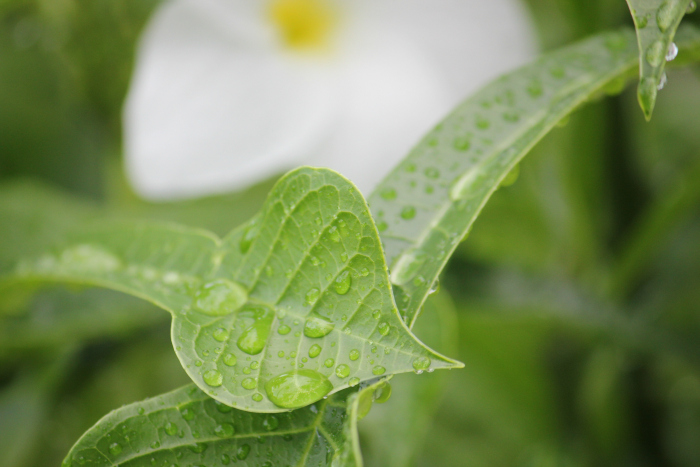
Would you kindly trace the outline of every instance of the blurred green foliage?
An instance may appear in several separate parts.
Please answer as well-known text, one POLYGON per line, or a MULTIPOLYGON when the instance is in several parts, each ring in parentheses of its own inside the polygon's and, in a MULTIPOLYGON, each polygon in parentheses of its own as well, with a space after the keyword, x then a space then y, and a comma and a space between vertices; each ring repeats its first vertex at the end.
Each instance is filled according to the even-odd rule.
MULTIPOLYGON (((465 370, 421 376, 424 387, 411 386, 410 376, 394 379, 394 405, 408 393, 423 394, 417 403, 436 410, 418 413, 413 433, 400 438, 380 432, 393 411, 376 407, 362 423, 367 465, 387 466, 386 453, 403 451, 390 465, 449 466, 700 466, 700 185, 700 71, 670 70, 669 83, 660 95, 652 122, 645 122, 632 87, 616 97, 594 102, 572 115, 568 124, 549 135, 522 163, 518 182, 495 193, 441 279, 442 289, 454 297, 457 355, 436 343, 436 347, 466 363, 465 370)), ((153 0, 1 0, 0 5, 0 189, 18 183, 45 184, 47 204, 59 189, 85 201, 85 215, 103 210, 128 218, 171 220, 224 233, 256 212, 271 185, 269 181, 247 192, 179 203, 147 204, 130 193, 119 170, 120 116, 138 35, 157 3, 153 0)), ((0 466, 13 467, 57 465, 77 438, 104 414, 120 405, 169 391, 189 381, 171 350, 166 313, 106 291, 51 290, 25 301, 28 313, 0 320, 0 466)), ((549 50, 604 29, 631 23, 624 0, 527 0, 543 49, 549 50)), ((27 222, 41 231, 42 221, 28 215, 27 222)), ((700 24, 700 12, 684 19, 700 24)))

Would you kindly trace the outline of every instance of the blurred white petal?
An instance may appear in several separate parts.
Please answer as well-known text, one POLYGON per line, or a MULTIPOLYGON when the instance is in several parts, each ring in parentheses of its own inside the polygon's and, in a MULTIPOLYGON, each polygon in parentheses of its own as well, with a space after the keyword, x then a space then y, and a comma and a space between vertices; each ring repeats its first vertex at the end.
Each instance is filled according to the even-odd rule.
POLYGON ((151 199, 172 199, 240 189, 301 164, 331 167, 354 181, 366 194, 433 124, 469 93, 497 75, 524 62, 533 54, 534 46, 526 17, 514 0, 479 2, 460 0, 338 0, 344 24, 332 54, 306 55, 286 51, 277 40, 274 28, 264 14, 264 2, 260 0, 174 0, 158 11, 143 39, 125 112, 125 148, 128 175, 138 194, 151 199))

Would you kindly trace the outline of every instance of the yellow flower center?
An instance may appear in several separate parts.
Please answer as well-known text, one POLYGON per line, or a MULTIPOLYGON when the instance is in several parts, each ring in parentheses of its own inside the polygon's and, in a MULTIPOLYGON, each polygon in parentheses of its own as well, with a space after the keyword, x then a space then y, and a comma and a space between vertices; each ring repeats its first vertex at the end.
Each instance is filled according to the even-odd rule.
POLYGON ((328 45, 331 33, 336 22, 336 17, 328 0, 272 0, 269 9, 269 17, 278 29, 283 40, 290 47, 296 49, 315 49, 324 48, 328 45))

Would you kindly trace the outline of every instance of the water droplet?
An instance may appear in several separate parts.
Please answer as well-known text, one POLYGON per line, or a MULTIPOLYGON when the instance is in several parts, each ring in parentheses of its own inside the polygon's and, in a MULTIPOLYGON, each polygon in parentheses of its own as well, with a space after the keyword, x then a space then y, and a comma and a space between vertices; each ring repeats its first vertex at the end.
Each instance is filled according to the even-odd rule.
POLYGON ((375 366, 372 371, 373 374, 376 375, 381 375, 385 373, 386 371, 386 369, 384 367, 380 366, 375 366))
POLYGON ((123 448, 120 444, 115 442, 116 443, 112 443, 109 447, 109 453, 115 456, 118 455, 122 452, 123 448))
POLYGON ((416 165, 412 163, 409 163, 405 165, 405 171, 409 173, 412 173, 416 171, 416 165))
POLYGON ((267 307, 263 306, 247 306, 244 310, 239 313, 239 319, 253 320, 252 324, 242 332, 237 342, 238 347, 243 351, 251 355, 255 355, 262 352, 267 342, 271 328, 274 315, 273 311, 267 307))
POLYGON ((331 368, 334 364, 335 363, 334 359, 330 358, 329 358, 325 360, 324 365, 325 366, 328 368, 331 368))
POLYGON ((168 422, 164 427, 165 432, 169 435, 173 436, 177 434, 178 429, 177 425, 172 422, 168 422))
POLYGON ((193 420, 195 417, 195 412, 189 407, 183 407, 185 408, 180 408, 180 413, 184 420, 189 421, 193 420))
POLYGON ((673 42, 671 42, 668 47, 665 57, 666 62, 674 60, 677 57, 678 53, 678 49, 677 45, 673 42))
MULTIPOLYGON (((222 454, 220 459, 222 464, 224 465, 228 465, 230 463, 231 459, 231 457, 227 454, 222 454)), ((173 467, 172 465, 169 467, 173 467)))
POLYGON ((291 332, 291 328, 287 325, 283 324, 278 328, 278 333, 281 335, 286 335, 290 333, 291 332))
POLYGON ((237 361, 237 357, 233 354, 229 353, 223 357, 224 364, 230 367, 235 365, 237 361))
POLYGON ((229 333, 226 329, 222 328, 219 328, 213 332, 213 336, 216 340, 220 342, 224 342, 228 337, 229 333))
POLYGON ((244 367, 243 369, 243 373, 247 375, 251 374, 251 369, 248 367, 244 367))
POLYGON ((428 292, 429 295, 435 293, 439 290, 440 286, 440 284, 439 279, 436 279, 431 286, 428 292))
POLYGON ((657 40, 650 45, 645 52, 645 56, 646 60, 651 66, 656 67, 660 66, 664 60, 665 51, 664 42, 661 40, 657 40))
POLYGON ((341 262, 345 263, 346 262, 348 261, 348 256, 346 252, 342 252, 340 256, 341 262))
POLYGON ((381 335, 384 336, 388 335, 388 334, 390 330, 390 326, 388 323, 384 322, 383 322, 378 325, 378 330, 381 335))
POLYGON ((224 316, 234 312, 244 305, 248 298, 247 293, 241 286, 231 281, 224 279, 218 279, 204 285, 195 293, 193 307, 196 310, 210 316, 224 316))
POLYGON ((140 415, 144 415, 145 413, 145 409, 143 407, 139 407, 137 411, 138 414, 140 415))
POLYGON ((439 178, 440 174, 439 170, 435 168, 431 167, 424 169, 424 172, 425 176, 432 179, 436 179, 439 178))
POLYGON ((374 402, 379 403, 379 404, 384 403, 388 401, 392 393, 392 389, 391 385, 387 382, 382 386, 378 388, 374 391, 373 398, 374 396, 374 402))
POLYGON ((258 369, 260 364, 259 363, 258 361, 253 361, 252 363, 251 361, 250 367, 251 369, 256 370, 258 369))
POLYGON ((235 432, 233 425, 226 423, 225 423, 215 427, 214 431, 215 435, 222 438, 231 437, 235 432))
POLYGON ((283 408, 297 408, 306 406, 321 399, 333 389, 332 385, 325 376, 313 370, 307 369, 303 369, 281 374, 269 380, 265 385, 265 389, 270 400, 276 405, 283 408))
POLYGON ((510 111, 512 112, 507 112, 503 114, 503 118, 506 122, 513 123, 518 122, 520 118, 520 115, 516 112, 514 112, 510 111))
POLYGON ((531 97, 535 98, 539 97, 543 94, 543 90, 541 82, 535 81, 531 82, 527 88, 527 92, 531 97))
POLYGON ((217 370, 212 369, 207 371, 203 374, 203 378, 204 382, 210 386, 214 387, 218 387, 222 385, 223 381, 223 377, 221 373, 217 370))
POLYGON ((320 290, 317 288, 312 288, 307 291, 305 298, 308 305, 313 305, 318 299, 320 295, 320 290))
POLYGON ((353 387, 360 383, 360 379, 357 377, 353 377, 348 381, 348 385, 351 387, 353 387))
POLYGON ((314 358, 318 356, 321 353, 322 349, 319 345, 315 344, 310 347, 308 354, 310 358, 314 358))
POLYGON ((336 243, 339 243, 341 240, 340 234, 336 226, 330 226, 328 229, 328 233, 331 240, 336 243))
POLYGON ((645 15, 640 14, 635 17, 636 23, 638 29, 642 29, 646 27, 648 23, 650 15, 648 14, 643 14, 645 15))
POLYGON ((489 120, 479 116, 476 119, 476 127, 480 129, 488 129, 490 126, 490 122, 489 120))
POLYGON ((279 424, 279 421, 276 416, 271 415, 267 415, 269 416, 266 416, 262 423, 263 428, 268 432, 273 431, 278 428, 279 424))
POLYGON ((657 90, 659 90, 659 91, 663 89, 667 83, 667 76, 665 72, 664 72, 661 77, 657 86, 657 90))
POLYGON ((520 168, 519 164, 516 164, 508 173, 503 179, 500 184, 500 187, 507 187, 513 185, 517 180, 519 178, 520 168))
POLYGON ((356 361, 360 356, 360 352, 356 349, 352 349, 349 353, 349 357, 351 361, 356 361))
POLYGON ((691 14, 695 12, 697 7, 697 4, 695 0, 691 0, 686 10, 686 14, 691 14))
POLYGON ((196 444, 188 446, 188 449, 194 453, 200 454, 205 451, 208 447, 206 443, 196 443, 196 444))
POLYGON ((341 378, 345 378, 349 376, 350 372, 350 368, 348 365, 344 364, 339 364, 335 371, 337 377, 341 378))
POLYGON ((383 232, 387 230, 388 229, 388 225, 386 222, 382 221, 380 221, 377 225, 377 229, 379 232, 383 232))
POLYGON ((254 240, 258 237, 260 229, 260 218, 256 217, 250 221, 244 232, 239 245, 241 253, 245 254, 248 252, 254 240))
POLYGON ((314 312, 307 317, 304 328, 304 335, 311 338, 320 338, 329 334, 334 328, 334 324, 326 318, 314 312))
POLYGON ((159 441, 155 441, 150 444, 151 449, 156 449, 160 447, 161 445, 159 441))
POLYGON ((239 460, 245 460, 248 456, 250 452, 251 448, 248 444, 243 444, 237 449, 236 456, 239 460))
POLYGON ((391 272, 390 279, 392 284, 400 286, 406 284, 414 277, 425 262, 426 258, 424 254, 415 252, 411 250, 407 250, 400 258, 391 272))
POLYGON ((333 285, 334 289, 338 294, 342 295, 346 294, 349 290, 352 282, 351 276, 348 270, 345 270, 338 275, 335 279, 333 285))
POLYGON ((425 370, 429 368, 431 363, 431 359, 428 357, 419 357, 414 360, 412 364, 413 368, 417 371, 421 371, 425 370))
POLYGON ((241 382, 241 386, 245 389, 251 390, 256 388, 257 384, 257 381, 253 378, 246 378, 241 382))
POLYGON ((401 210, 400 214, 401 218, 405 220, 409 220, 413 219, 416 215, 416 209, 412 206, 406 206, 401 210))
POLYGON ((252 397, 252 398, 255 402, 259 402, 263 400, 263 396, 259 393, 255 393, 252 397))
POLYGON ((396 191, 392 188, 384 188, 380 193, 380 195, 383 199, 388 200, 392 200, 396 199, 397 195, 396 191))
POLYGON ((681 2, 677 1, 664 1, 658 9, 656 15, 657 24, 660 31, 665 33, 672 25, 676 19, 676 12, 677 8, 681 2))
POLYGON ((463 151, 467 151, 469 150, 471 145, 471 141, 470 137, 459 137, 454 139, 453 146, 456 150, 463 151))

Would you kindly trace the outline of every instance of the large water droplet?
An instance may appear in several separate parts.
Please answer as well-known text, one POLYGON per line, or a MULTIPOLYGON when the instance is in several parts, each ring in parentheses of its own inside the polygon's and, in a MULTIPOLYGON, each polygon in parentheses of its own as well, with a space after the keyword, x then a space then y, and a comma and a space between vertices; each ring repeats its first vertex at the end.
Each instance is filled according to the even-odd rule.
POLYGON ((252 378, 246 378, 241 382, 241 386, 245 389, 251 390, 256 388, 257 384, 256 380, 252 378))
POLYGON ((234 312, 244 305, 248 298, 246 290, 241 286, 231 281, 224 279, 218 279, 204 285, 195 293, 193 305, 193 309, 210 316, 224 316, 234 312))
POLYGON ((214 331, 212 335, 213 335, 214 339, 218 341, 219 342, 223 342, 228 338, 229 334, 229 333, 226 329, 222 328, 218 328, 218 329, 214 331))
POLYGON ((321 399, 333 389, 333 385, 328 380, 325 376, 313 370, 305 369, 303 370, 297 370, 279 375, 269 380, 265 385, 265 389, 270 400, 276 405, 283 408, 297 408, 306 406, 321 399))
POLYGON ((346 294, 350 289, 352 281, 352 278, 349 271, 345 270, 338 275, 335 279, 333 283, 334 290, 339 294, 342 295, 346 294))
POLYGON ((381 335, 384 336, 388 335, 388 334, 390 330, 390 326, 388 323, 384 322, 383 322, 378 325, 378 330, 381 335))
POLYGON ((216 426, 214 430, 215 435, 221 438, 227 438, 233 436, 235 432, 233 425, 227 423, 223 423, 223 424, 216 426))
POLYGON ((390 279, 392 284, 401 286, 409 282, 414 277, 425 262, 426 258, 424 254, 416 252, 408 249, 399 259, 391 272, 390 279))
POLYGON ((223 357, 224 364, 230 367, 235 365, 237 362, 237 358, 234 354, 230 353, 228 353, 223 357))
POLYGON ((223 375, 217 370, 213 369, 207 371, 203 374, 203 378, 204 382, 210 386, 214 387, 218 387, 222 385, 223 381, 223 375))
POLYGON ((691 0, 686 10, 686 14, 691 14, 696 11, 697 5, 696 1, 695 0, 691 0))
POLYGON ((341 364, 337 367, 335 372, 338 378, 345 378, 349 376, 350 372, 350 367, 345 364, 341 364))
POLYGON ((315 312, 313 312, 307 317, 304 328, 304 335, 311 338, 320 338, 325 336, 333 330, 334 325, 331 321, 315 312))
POLYGON ((164 427, 165 432, 169 435, 173 436, 177 434, 178 429, 177 425, 172 422, 168 422, 164 427))
POLYGON ((677 56, 679 51, 677 45, 673 42, 671 42, 668 47, 665 57, 666 62, 674 60, 677 56))
POLYGON ((274 311, 267 307, 256 305, 249 305, 239 313, 239 318, 247 320, 253 319, 253 323, 242 332, 237 342, 238 347, 243 351, 251 355, 255 355, 263 351, 270 333, 272 323, 274 316, 274 311))
POLYGON ((431 359, 428 357, 419 357, 414 360, 412 364, 413 368, 417 371, 421 371, 425 370, 429 368, 431 363, 431 359))
POLYGON ((314 358, 318 356, 321 353, 322 349, 319 345, 315 344, 310 347, 308 354, 310 358, 314 358))
POLYGON ((677 1, 665 1, 658 9, 656 15, 657 24, 661 32, 666 32, 672 25, 676 19, 676 11, 678 7, 681 2, 677 1))
POLYGON ((329 358, 325 360, 324 365, 325 366, 328 368, 331 368, 334 364, 335 362, 333 358, 329 358))
POLYGON ((360 352, 356 349, 352 349, 349 353, 349 357, 351 361, 355 361, 359 359, 360 355, 360 352))
POLYGON ((189 421, 193 420, 195 417, 195 413, 193 409, 189 407, 183 407, 185 408, 180 408, 181 416, 182 416, 184 420, 189 421))
POLYGON ((115 442, 116 443, 112 443, 109 447, 109 453, 115 456, 118 455, 122 452, 123 448, 120 444, 115 442))
POLYGON ((243 444, 237 449, 236 456, 239 460, 245 460, 248 456, 250 452, 251 448, 248 444, 243 444))
POLYGON ((651 66, 656 67, 660 66, 664 62, 665 52, 666 52, 663 40, 657 40, 650 45, 646 50, 645 55, 646 60, 651 66))
POLYGON ((309 305, 313 305, 318 299, 320 295, 320 290, 317 288, 312 288, 307 291, 307 292, 305 296, 306 302, 309 305))
POLYGON ((263 428, 267 431, 273 431, 278 428, 279 424, 279 420, 275 416, 271 415, 269 415, 263 420, 262 424, 263 428))

